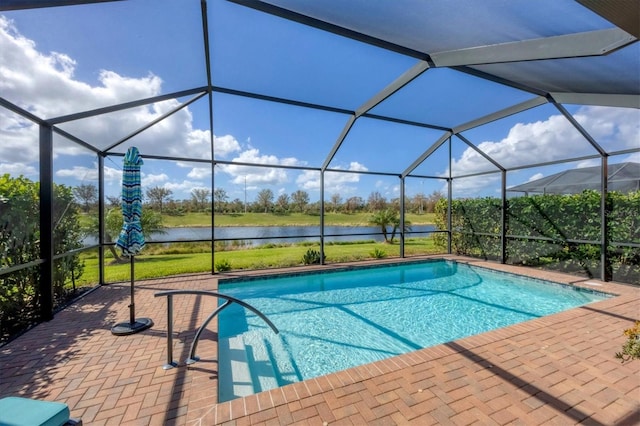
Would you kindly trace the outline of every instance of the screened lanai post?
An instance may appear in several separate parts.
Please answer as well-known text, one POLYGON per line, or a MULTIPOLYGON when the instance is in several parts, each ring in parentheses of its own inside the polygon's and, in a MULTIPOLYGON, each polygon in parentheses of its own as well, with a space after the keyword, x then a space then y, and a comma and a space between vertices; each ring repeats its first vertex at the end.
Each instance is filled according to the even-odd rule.
POLYGON ((609 264, 610 260, 608 254, 608 225, 607 210, 608 168, 607 153, 585 128, 577 121, 573 115, 569 113, 563 105, 559 104, 556 100, 549 96, 550 100, 553 104, 563 115, 580 133, 591 145, 597 151, 601 158, 601 232, 600 243, 601 247, 600 266, 601 279, 604 281, 611 281, 611 269, 609 264))
POLYGON ((508 207, 506 195, 507 175, 506 171, 502 169, 501 174, 501 249, 500 253, 501 259, 501 263, 504 264, 506 263, 507 249, 506 251, 507 241, 507 234, 508 218, 507 211, 508 207))
POLYGON ((399 176, 400 180, 400 257, 403 258, 405 257, 405 212, 406 214, 405 207, 405 178, 401 175, 399 176))
POLYGON ((40 239, 40 257, 43 262, 40 266, 41 270, 41 276, 38 285, 40 308, 40 320, 45 321, 53 320, 53 258, 54 254, 53 243, 53 132, 52 125, 40 124, 39 176, 40 219, 39 223, 40 239))
POLYGON ((448 194, 447 199, 448 197, 447 206, 447 233, 448 237, 447 242, 447 253, 450 254, 452 253, 452 182, 451 178, 448 178, 447 181, 448 194))
POLYGON ((105 222, 105 216, 104 211, 105 207, 104 198, 105 200, 104 181, 104 161, 105 153, 99 153, 98 156, 98 229, 98 242, 99 246, 98 251, 99 264, 98 266, 99 278, 98 283, 101 285, 105 284, 104 273, 104 244, 105 222))
POLYGON ((452 198, 453 192, 452 185, 453 187, 452 170, 452 146, 451 137, 449 137, 448 140, 448 205, 447 217, 448 241, 448 254, 452 254, 452 241, 453 237, 452 222, 452 198))
POLYGON ((609 254, 609 248, 608 215, 609 217, 611 207, 608 201, 608 156, 602 156, 601 161, 601 246, 600 251, 601 273, 601 279, 604 281, 612 281, 612 267, 609 254))
POLYGON ((325 264, 324 246, 325 224, 325 218, 324 187, 324 177, 325 171, 321 169, 320 174, 320 264, 323 265, 325 264))

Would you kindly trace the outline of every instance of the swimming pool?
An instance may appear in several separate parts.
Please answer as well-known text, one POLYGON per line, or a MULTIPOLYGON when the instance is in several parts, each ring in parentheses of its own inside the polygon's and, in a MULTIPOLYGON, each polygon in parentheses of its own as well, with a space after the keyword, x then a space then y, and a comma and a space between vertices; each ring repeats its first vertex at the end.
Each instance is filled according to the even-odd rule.
POLYGON ((558 312, 607 298, 605 294, 442 260, 353 269, 341 271, 255 279, 220 285, 220 292, 243 300, 263 312, 281 330, 278 336, 257 316, 237 305, 231 305, 219 315, 219 401, 223 401, 352 367, 558 312))

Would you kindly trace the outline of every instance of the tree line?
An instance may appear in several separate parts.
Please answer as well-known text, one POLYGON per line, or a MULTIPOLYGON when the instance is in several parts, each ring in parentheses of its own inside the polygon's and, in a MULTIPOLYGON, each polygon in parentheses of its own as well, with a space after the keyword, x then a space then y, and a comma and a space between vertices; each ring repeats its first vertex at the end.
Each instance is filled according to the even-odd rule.
MULTIPOLYGON (((258 192, 253 200, 232 199, 224 188, 216 188, 212 191, 205 188, 194 188, 189 199, 178 200, 174 199, 172 190, 161 186, 155 186, 144 190, 143 200, 146 205, 161 214, 177 215, 192 212, 214 212, 219 214, 260 213, 286 214, 293 213, 320 214, 320 205, 319 201, 311 202, 308 191, 296 190, 290 194, 282 193, 277 195, 270 189, 263 189, 258 192)), ((390 209, 399 211, 400 203, 399 198, 387 199, 379 191, 374 191, 365 199, 359 196, 344 197, 338 193, 332 194, 325 202, 326 211, 336 213, 345 213, 376 212, 390 209)), ((417 214, 433 213, 437 202, 445 196, 440 192, 435 191, 429 195, 419 193, 412 197, 405 197, 405 209, 409 212, 417 214)), ((88 212, 97 207, 98 195, 97 187, 92 184, 83 184, 73 188, 74 194, 83 210, 88 212)), ((120 205, 120 197, 107 196, 108 207, 116 207, 120 205)))

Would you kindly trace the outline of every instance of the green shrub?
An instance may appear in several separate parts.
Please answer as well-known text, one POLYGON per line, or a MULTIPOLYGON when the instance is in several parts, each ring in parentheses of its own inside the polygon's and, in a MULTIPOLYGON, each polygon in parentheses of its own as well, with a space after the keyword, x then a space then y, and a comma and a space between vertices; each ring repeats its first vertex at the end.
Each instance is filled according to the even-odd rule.
POLYGON ((370 251, 370 255, 372 258, 379 259, 385 258, 387 255, 385 251, 378 248, 375 248, 371 253, 370 251))
POLYGON ((320 264, 321 262, 321 256, 319 251, 312 249, 308 249, 306 253, 303 256, 303 264, 307 265, 316 264, 320 264))
POLYGON ((231 264, 228 259, 224 259, 217 261, 215 264, 215 269, 219 272, 227 272, 231 270, 232 268, 231 264))

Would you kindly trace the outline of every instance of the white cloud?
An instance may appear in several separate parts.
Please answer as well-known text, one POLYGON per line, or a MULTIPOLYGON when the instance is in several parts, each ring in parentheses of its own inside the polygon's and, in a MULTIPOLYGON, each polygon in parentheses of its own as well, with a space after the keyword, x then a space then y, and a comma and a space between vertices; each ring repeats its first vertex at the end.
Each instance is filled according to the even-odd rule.
POLYGON ((23 163, 0 163, 0 175, 7 174, 14 176, 24 175, 23 176, 32 178, 38 176, 38 170, 31 166, 27 165, 23 163))
POLYGON ((169 178, 165 173, 157 174, 145 174, 143 171, 141 181, 141 185, 144 187, 148 187, 161 186, 166 187, 166 182, 168 182, 169 178))
POLYGON ((527 182, 531 182, 542 178, 544 177, 544 174, 540 173, 537 173, 533 175, 527 180, 527 182))
POLYGON ((640 110, 633 108, 622 108, 591 106, 585 106, 580 108, 574 116, 576 119, 595 140, 607 151, 613 151, 640 147, 640 110))
MULTIPOLYGON (((358 189, 356 185, 360 180, 360 175, 357 173, 348 173, 327 171, 324 176, 325 194, 332 194, 336 193, 344 196, 356 193, 358 189)), ((300 174, 296 180, 297 185, 302 189, 308 191, 319 191, 320 187, 320 172, 311 170, 305 170, 300 174)), ((365 166, 357 162, 351 162, 345 170, 357 172, 358 171, 368 171, 365 166)), ((341 170, 343 167, 335 167, 335 169, 341 170)))
MULTIPOLYGON (((221 171, 232 176, 231 182, 235 184, 247 184, 253 187, 263 185, 280 185, 289 181, 288 170, 283 168, 249 166, 230 164, 218 164, 221 171)), ((273 155, 261 155, 258 149, 252 148, 242 152, 231 161, 246 163, 260 164, 278 166, 278 165, 293 166, 305 165, 294 157, 283 158, 281 159, 273 155)))
POLYGON ((225 158, 229 155, 235 152, 239 152, 241 148, 239 142, 231 135, 226 135, 222 136, 214 136, 214 146, 216 151, 216 155, 222 157, 220 158, 225 158))
POLYGON ((167 189, 171 190, 174 194, 178 194, 183 193, 190 194, 193 189, 209 189, 201 182, 197 182, 186 180, 181 181, 183 182, 168 182, 161 186, 167 189))
MULTIPOLYGON (((55 172, 55 177, 72 178, 80 182, 87 181, 98 181, 98 171, 97 166, 93 168, 82 166, 75 166, 70 169, 61 169, 55 172)), ((104 167, 103 171, 105 184, 109 185, 115 183, 120 184, 122 175, 122 171, 111 167, 104 167)))
POLYGON ((187 177, 194 179, 203 179, 207 177, 211 176, 211 167, 194 167, 187 175, 187 177))
POLYGON ((72 177, 81 182, 86 180, 93 181, 97 181, 98 177, 98 172, 97 168, 90 168, 82 166, 75 166, 71 169, 60 169, 54 174, 59 177, 72 177))

